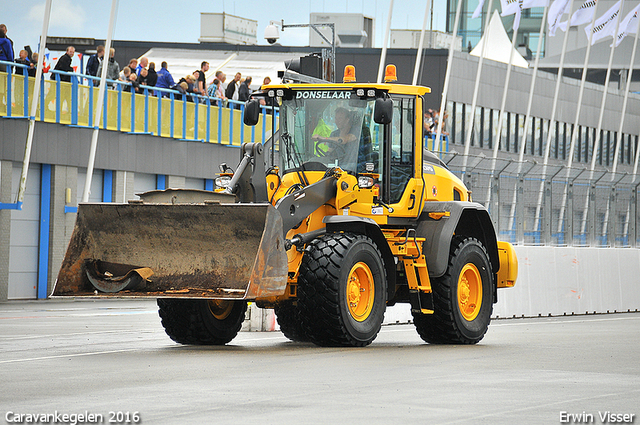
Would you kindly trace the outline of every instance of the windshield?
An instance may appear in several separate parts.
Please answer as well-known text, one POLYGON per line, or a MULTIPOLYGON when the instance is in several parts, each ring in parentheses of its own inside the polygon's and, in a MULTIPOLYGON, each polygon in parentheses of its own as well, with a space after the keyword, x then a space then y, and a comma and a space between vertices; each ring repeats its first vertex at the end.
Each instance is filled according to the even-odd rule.
POLYGON ((349 91, 327 90, 295 91, 293 99, 283 101, 281 108, 281 126, 283 146, 282 157, 285 172, 302 167, 306 170, 319 170, 332 167, 338 167, 351 173, 374 172, 381 168, 379 151, 382 137, 381 127, 373 121, 374 100, 361 100, 349 91))

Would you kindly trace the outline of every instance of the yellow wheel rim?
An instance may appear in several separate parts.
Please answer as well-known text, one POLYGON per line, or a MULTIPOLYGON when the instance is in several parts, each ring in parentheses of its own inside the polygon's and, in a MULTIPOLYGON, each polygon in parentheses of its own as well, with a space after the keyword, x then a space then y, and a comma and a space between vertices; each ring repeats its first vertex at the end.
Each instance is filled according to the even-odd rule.
POLYGON ((219 320, 223 320, 227 318, 230 314, 233 308, 233 301, 221 300, 209 300, 208 303, 209 309, 211 313, 215 318, 219 320))
POLYGON ((352 268, 349 273, 346 287, 348 307, 351 315, 355 320, 361 322, 367 319, 371 312, 373 307, 375 294, 373 274, 367 264, 363 262, 358 262, 352 268))
POLYGON ((482 303, 482 279, 476 266, 472 263, 468 263, 463 267, 458 280, 458 305, 461 313, 465 320, 470 321, 474 320, 479 313, 482 303))

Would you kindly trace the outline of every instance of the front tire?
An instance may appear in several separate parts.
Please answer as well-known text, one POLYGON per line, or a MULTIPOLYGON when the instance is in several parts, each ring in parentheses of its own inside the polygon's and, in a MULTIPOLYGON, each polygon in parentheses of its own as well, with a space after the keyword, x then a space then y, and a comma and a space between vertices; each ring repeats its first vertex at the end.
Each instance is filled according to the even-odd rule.
POLYGON ((198 345, 223 345, 231 341, 241 329, 247 308, 247 301, 188 299, 159 298, 157 302, 162 323, 165 331, 172 340, 181 344, 198 345))
POLYGON ((298 304, 301 323, 307 337, 316 345, 327 346, 366 346, 375 339, 381 327, 386 307, 386 274, 381 253, 373 241, 366 236, 347 233, 336 233, 325 235, 311 242, 307 248, 302 260, 298 282, 298 304))
POLYGON ((448 268, 446 273, 442 277, 432 280, 432 286, 434 305, 434 314, 413 313, 414 323, 419 334, 425 342, 437 344, 477 344, 484 336, 490 323, 493 305, 493 294, 494 288, 493 275, 488 255, 482 243, 476 239, 457 236, 452 239, 448 268))

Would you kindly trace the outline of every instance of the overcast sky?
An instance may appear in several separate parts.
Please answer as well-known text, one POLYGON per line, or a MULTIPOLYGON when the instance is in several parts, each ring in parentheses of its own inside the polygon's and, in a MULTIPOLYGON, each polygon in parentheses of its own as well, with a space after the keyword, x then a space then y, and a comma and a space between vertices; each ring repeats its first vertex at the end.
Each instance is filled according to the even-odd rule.
MULTIPOLYGON (((120 0, 114 39, 121 40, 167 41, 197 43, 200 35, 200 12, 226 13, 258 21, 258 44, 266 44, 263 38, 264 29, 270 20, 284 20, 286 24, 309 23, 309 13, 319 12, 334 13, 362 13, 375 19, 375 46, 380 48, 387 20, 390 0, 212 0, 193 0, 186 2, 159 0, 139 0, 128 2, 120 0)), ((53 0, 48 36, 106 38, 112 0, 53 0)), ((8 35, 14 42, 16 54, 26 45, 30 45, 35 52, 42 28, 45 0, 2 0, 3 4, 0 21, 8 26, 8 35)), ((394 0, 391 29, 421 29, 427 1, 394 0)), ((280 41, 283 45, 308 45, 308 29, 287 29, 282 34, 280 41)), ((433 28, 443 31, 445 27, 446 1, 434 0, 433 28)))

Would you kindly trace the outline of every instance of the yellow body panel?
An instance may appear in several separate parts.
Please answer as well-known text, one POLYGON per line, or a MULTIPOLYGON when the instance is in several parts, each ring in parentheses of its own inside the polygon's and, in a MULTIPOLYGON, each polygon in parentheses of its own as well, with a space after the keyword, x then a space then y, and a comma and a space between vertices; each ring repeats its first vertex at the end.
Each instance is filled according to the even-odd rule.
POLYGON ((497 241, 500 264, 500 269, 497 275, 497 284, 498 288, 513 287, 517 278, 518 270, 518 263, 516 254, 514 248, 510 243, 502 241, 497 241))

